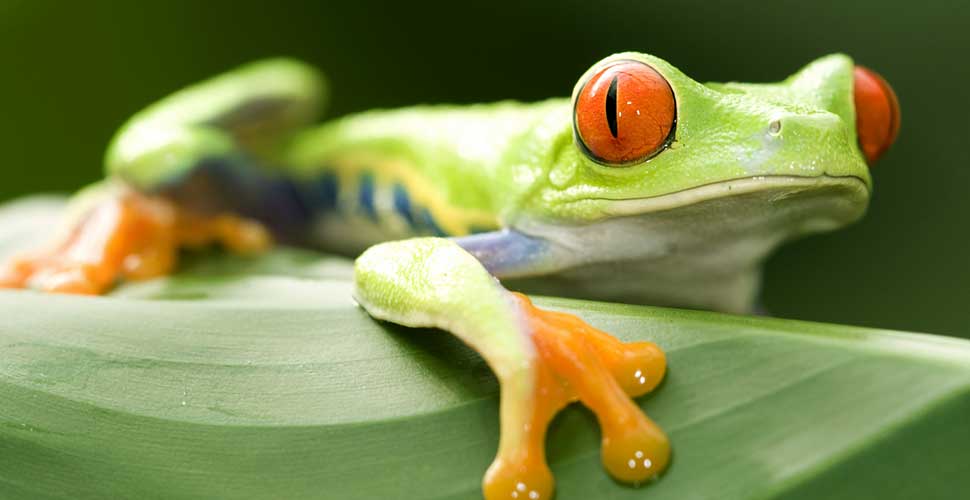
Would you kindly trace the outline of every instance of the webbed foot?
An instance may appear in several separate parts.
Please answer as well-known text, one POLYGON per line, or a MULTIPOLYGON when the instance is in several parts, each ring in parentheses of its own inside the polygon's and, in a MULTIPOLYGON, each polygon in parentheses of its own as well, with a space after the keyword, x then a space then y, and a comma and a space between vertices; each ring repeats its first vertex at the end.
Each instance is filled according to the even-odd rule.
POLYGON ((110 189, 100 195, 74 218, 49 247, 12 258, 0 266, 0 288, 30 288, 53 293, 98 294, 105 292, 119 280, 143 280, 171 273, 177 262, 179 248, 205 245, 217 242, 236 252, 256 252, 267 248, 271 242, 268 232, 258 223, 232 215, 204 216, 188 213, 164 198, 148 196, 129 189, 110 189))
POLYGON ((625 343, 589 325, 574 315, 537 309, 525 295, 514 293, 536 351, 536 382, 533 392, 530 416, 522 442, 504 455, 501 450, 486 475, 483 485, 486 499, 534 499, 550 498, 553 488, 552 476, 545 461, 544 442, 546 429, 557 412, 577 399, 594 412, 602 430, 602 460, 607 471, 617 480, 638 484, 655 477, 665 469, 669 461, 670 447, 667 437, 630 399, 648 393, 659 384, 665 374, 666 364, 664 353, 655 344, 648 342, 625 343))

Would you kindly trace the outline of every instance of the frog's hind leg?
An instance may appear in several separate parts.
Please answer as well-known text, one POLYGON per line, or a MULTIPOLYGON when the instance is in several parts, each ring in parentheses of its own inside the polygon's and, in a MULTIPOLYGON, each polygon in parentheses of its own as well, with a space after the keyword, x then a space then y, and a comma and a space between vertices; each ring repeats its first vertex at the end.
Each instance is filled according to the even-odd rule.
POLYGON ((136 115, 120 129, 107 150, 106 167, 109 176, 120 178, 141 191, 150 191, 180 178, 199 166, 215 162, 231 168, 237 164, 277 165, 289 139, 317 119, 324 100, 326 87, 322 75, 308 65, 290 59, 273 59, 247 64, 231 71, 181 90, 159 101, 136 115))
POLYGON ((483 488, 486 499, 549 499, 553 492, 553 478, 545 459, 544 443, 547 427, 557 412, 577 399, 594 411, 603 430, 602 457, 608 472, 619 480, 635 483, 646 481, 664 470, 671 454, 667 438, 630 399, 654 389, 665 373, 665 356, 655 344, 644 342, 625 344, 568 314, 539 310, 526 297, 505 291, 474 256, 449 239, 425 238, 380 244, 366 251, 356 260, 355 275, 357 300, 372 316, 407 326, 439 327, 450 331, 482 355, 496 375, 501 385, 500 437, 497 455, 484 477, 483 488))
POLYGON ((50 292, 85 294, 100 294, 122 279, 136 280, 152 278, 170 273, 174 267, 181 247, 200 246, 217 242, 234 251, 253 252, 266 248, 272 239, 259 223, 233 215, 203 216, 183 210, 176 204, 164 198, 148 196, 122 186, 108 184, 91 188, 77 200, 62 230, 47 247, 14 258, 0 267, 0 287, 15 288, 30 288, 50 292))
POLYGON ((250 251, 266 247, 270 236, 257 221, 284 240, 299 234, 307 215, 293 184, 262 166, 278 164, 287 139, 316 118, 325 91, 322 77, 313 69, 297 61, 278 59, 249 64, 171 95, 133 117, 118 133, 107 152, 106 165, 110 180, 79 198, 62 234, 44 250, 11 260, 0 271, 0 287, 29 287, 55 292, 102 293, 121 278, 138 279, 167 274, 174 267, 179 247, 219 242, 233 251, 250 251))
POLYGON ((314 68, 294 60, 272 59, 248 64, 170 95, 132 118, 119 132, 108 149, 106 164, 108 174, 139 191, 169 198, 185 209, 204 214, 233 213, 263 222, 279 237, 289 240, 298 236, 308 215, 295 184, 276 169, 286 163, 286 146, 295 134, 312 123, 318 116, 325 93, 324 79, 314 68))

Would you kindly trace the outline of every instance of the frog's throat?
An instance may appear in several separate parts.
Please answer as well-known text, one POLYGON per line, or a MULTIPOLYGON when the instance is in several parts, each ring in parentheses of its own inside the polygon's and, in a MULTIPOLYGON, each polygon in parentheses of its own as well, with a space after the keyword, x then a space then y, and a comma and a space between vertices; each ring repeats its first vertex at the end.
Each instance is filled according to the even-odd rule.
POLYGON ((793 176, 771 175, 746 177, 708 184, 662 195, 643 198, 596 198, 607 202, 603 210, 604 215, 611 217, 638 215, 663 211, 727 197, 760 192, 777 191, 779 201, 794 193, 829 188, 842 189, 851 194, 845 198, 849 202, 846 208, 848 220, 854 220, 863 214, 870 191, 865 180, 857 176, 832 176, 823 174, 818 176, 793 176))
POLYGON ((738 313, 749 313, 759 289, 761 263, 772 250, 782 243, 804 235, 833 230, 853 222, 864 214, 869 197, 866 184, 857 177, 825 177, 766 176, 745 178, 711 184, 650 198, 601 200, 593 220, 575 224, 551 223, 536 219, 519 220, 515 229, 531 237, 549 242, 550 252, 549 262, 542 272, 515 282, 513 287, 535 293, 667 306, 688 307, 738 313))

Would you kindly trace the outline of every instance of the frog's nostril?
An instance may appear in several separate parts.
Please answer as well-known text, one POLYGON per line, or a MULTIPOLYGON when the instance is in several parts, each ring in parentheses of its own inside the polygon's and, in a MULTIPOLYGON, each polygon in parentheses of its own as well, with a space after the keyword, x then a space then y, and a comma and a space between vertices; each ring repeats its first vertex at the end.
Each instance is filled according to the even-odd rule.
POLYGON ((768 130, 771 135, 777 135, 780 133, 782 125, 780 119, 773 119, 769 124, 768 130))

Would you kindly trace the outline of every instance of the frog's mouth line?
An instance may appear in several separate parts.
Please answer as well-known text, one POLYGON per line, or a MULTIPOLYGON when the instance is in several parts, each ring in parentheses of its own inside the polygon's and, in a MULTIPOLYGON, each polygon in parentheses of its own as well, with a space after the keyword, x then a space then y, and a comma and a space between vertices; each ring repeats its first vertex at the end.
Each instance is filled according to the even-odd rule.
POLYGON ((862 178, 855 176, 836 176, 824 175, 807 177, 774 175, 775 176, 755 176, 736 179, 698 186, 667 194, 643 198, 598 198, 609 203, 604 208, 604 214, 611 216, 630 216, 663 211, 711 200, 756 192, 777 191, 778 200, 789 196, 793 193, 818 189, 841 189, 851 192, 856 192, 860 198, 866 198, 870 192, 868 186, 862 178))

